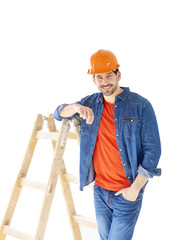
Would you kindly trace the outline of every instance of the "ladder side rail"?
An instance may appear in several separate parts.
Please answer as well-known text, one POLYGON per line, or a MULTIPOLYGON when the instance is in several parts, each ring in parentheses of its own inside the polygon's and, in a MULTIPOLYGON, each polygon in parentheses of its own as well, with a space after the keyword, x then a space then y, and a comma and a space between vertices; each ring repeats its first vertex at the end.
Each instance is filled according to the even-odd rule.
MULTIPOLYGON (((61 166, 65 148, 67 139, 67 136, 69 132, 70 123, 66 119, 64 120, 63 120, 61 128, 59 132, 59 136, 56 143, 53 161, 51 169, 50 175, 44 197, 38 225, 35 236, 34 237, 35 240, 43 240, 47 223, 50 212, 52 202, 55 190, 58 177, 60 173, 61 166)), ((53 142, 56 140, 52 140, 53 142)))
POLYGON ((36 137, 37 131, 39 131, 42 129, 43 123, 42 115, 39 114, 37 117, 31 136, 26 152, 24 158, 23 162, 21 167, 14 185, 13 189, 8 206, 3 220, 1 224, 0 231, 0 238, 1 240, 5 240, 7 234, 3 233, 3 228, 5 225, 9 226, 11 222, 17 203, 19 198, 22 187, 19 183, 21 177, 26 177, 28 170, 29 167, 31 162, 35 147, 36 147, 37 141, 36 137))
MULTIPOLYGON (((80 228, 79 224, 73 219, 73 215, 77 214, 76 213, 76 212, 73 199, 71 190, 69 181, 66 181, 65 174, 66 176, 66 169, 65 164, 63 159, 62 162, 60 174, 60 179, 63 193, 67 209, 67 213, 69 218, 69 220, 71 227, 74 239, 76 240, 80 240, 82 239, 81 235, 80 228)), ((49 115, 48 122, 48 128, 50 132, 56 131, 56 127, 53 115, 49 115)), ((55 148, 56 142, 54 141, 52 141, 52 146, 55 154, 55 148)), ((68 136, 69 138, 69 133, 68 136)))
POLYGON ((77 136, 78 143, 80 146, 80 135, 81 123, 81 119, 79 117, 75 117, 73 120, 74 129, 77 136))
POLYGON ((77 215, 76 214, 76 210, 74 204, 73 198, 72 195, 69 181, 66 181, 64 175, 66 172, 65 164, 64 163, 64 159, 62 165, 61 171, 62 169, 62 173, 60 174, 60 178, 63 194, 65 201, 67 209, 68 216, 70 221, 70 223, 72 230, 73 236, 75 240, 82 240, 81 234, 80 227, 78 223, 79 222, 74 221, 73 216, 77 215))

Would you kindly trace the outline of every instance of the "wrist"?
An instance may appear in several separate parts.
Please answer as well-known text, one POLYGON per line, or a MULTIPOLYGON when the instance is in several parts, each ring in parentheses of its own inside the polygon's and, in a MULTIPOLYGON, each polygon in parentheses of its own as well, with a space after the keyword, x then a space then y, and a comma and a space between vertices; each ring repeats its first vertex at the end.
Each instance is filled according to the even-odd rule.
POLYGON ((134 183, 132 183, 131 187, 130 185, 131 190, 137 193, 139 193, 141 189, 141 188, 134 183))
POLYGON ((141 192, 140 191, 145 184, 148 180, 148 178, 143 176, 139 174, 138 174, 136 178, 132 184, 131 187, 131 189, 137 192, 141 192))
POLYGON ((73 104, 73 105, 75 112, 80 113, 80 104, 73 104))

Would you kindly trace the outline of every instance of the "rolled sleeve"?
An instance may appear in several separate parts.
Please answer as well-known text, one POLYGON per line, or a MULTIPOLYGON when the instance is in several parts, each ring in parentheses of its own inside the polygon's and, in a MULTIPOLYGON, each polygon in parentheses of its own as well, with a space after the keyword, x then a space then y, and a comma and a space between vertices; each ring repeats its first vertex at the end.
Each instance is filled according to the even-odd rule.
POLYGON ((160 176, 161 174, 161 168, 157 168, 151 171, 149 171, 144 168, 140 165, 139 165, 138 169, 138 173, 143 176, 149 178, 153 178, 153 176, 160 176))
POLYGON ((69 104, 62 104, 58 106, 55 111, 53 116, 56 120, 61 121, 63 121, 61 120, 66 118, 60 116, 60 112, 62 111, 64 107, 68 105, 69 104))

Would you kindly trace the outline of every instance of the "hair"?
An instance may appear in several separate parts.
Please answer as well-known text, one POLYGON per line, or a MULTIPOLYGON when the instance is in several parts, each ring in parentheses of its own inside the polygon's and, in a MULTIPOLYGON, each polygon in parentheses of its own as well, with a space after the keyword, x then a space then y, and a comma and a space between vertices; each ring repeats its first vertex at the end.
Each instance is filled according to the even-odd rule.
MULTIPOLYGON (((113 72, 116 76, 119 71, 119 69, 115 69, 117 70, 110 71, 113 72)), ((94 74, 93 76, 95 79, 96 74, 94 74)))
POLYGON ((119 69, 117 69, 111 72, 115 72, 114 73, 116 76, 119 71, 119 69))

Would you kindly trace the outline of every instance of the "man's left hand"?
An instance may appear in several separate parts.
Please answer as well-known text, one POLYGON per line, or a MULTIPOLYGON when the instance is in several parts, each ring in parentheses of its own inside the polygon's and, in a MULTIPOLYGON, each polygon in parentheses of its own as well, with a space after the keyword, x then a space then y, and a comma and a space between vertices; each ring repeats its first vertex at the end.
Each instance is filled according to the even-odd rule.
POLYGON ((119 196, 121 194, 124 196, 122 197, 129 201, 136 201, 137 197, 138 197, 139 191, 136 190, 130 187, 122 189, 115 194, 115 196, 119 196))

